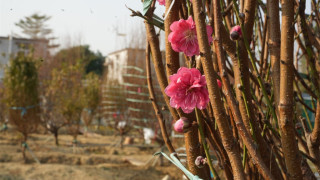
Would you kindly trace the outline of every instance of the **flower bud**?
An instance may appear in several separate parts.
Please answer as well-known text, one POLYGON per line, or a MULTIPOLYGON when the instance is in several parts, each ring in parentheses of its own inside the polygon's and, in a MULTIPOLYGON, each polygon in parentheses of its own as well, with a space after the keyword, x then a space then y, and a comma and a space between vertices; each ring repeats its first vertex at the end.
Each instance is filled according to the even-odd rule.
POLYGON ((187 118, 183 117, 180 118, 180 119, 175 122, 174 126, 174 130, 179 133, 184 133, 188 131, 192 126, 192 123, 187 118))
POLYGON ((195 161, 195 165, 199 168, 205 167, 204 166, 206 163, 206 158, 202 157, 203 156, 198 156, 195 161))
POLYGON ((241 27, 238 25, 236 26, 235 26, 231 29, 230 34, 230 39, 233 40, 238 40, 242 35, 241 27))
POLYGON ((218 79, 217 78, 217 83, 219 88, 221 89, 222 85, 221 81, 218 79))
POLYGON ((239 13, 239 17, 243 20, 245 19, 245 14, 243 13, 239 13))
POLYGON ((303 125, 302 127, 302 124, 299 122, 295 124, 295 128, 298 130, 302 129, 303 125))

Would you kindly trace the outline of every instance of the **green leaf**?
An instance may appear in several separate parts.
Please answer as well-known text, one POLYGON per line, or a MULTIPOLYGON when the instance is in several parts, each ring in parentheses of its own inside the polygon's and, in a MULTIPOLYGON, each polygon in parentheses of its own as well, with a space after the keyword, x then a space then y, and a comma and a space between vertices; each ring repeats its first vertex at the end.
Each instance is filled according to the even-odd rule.
POLYGON ((182 171, 183 171, 186 176, 191 180, 203 180, 200 178, 196 175, 194 175, 183 166, 179 160, 175 157, 176 153, 171 153, 170 155, 170 159, 165 153, 161 152, 157 152, 153 155, 155 156, 158 155, 162 155, 167 159, 173 164, 177 167, 182 171))
POLYGON ((145 15, 149 9, 151 5, 153 0, 144 0, 143 3, 143 15, 145 15))
POLYGON ((163 23, 164 23, 164 20, 155 14, 153 14, 153 19, 155 19, 163 23))
POLYGON ((304 73, 299 73, 300 76, 304 79, 308 79, 308 75, 304 73))

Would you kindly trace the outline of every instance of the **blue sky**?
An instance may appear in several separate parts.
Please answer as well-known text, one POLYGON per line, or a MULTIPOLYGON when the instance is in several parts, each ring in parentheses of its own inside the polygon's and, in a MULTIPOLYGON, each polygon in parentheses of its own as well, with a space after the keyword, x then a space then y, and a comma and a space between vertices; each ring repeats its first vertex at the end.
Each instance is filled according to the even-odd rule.
POLYGON ((140 10, 142 9, 142 4, 140 0, 0 0, 0 36, 7 36, 11 34, 11 32, 21 34, 19 28, 13 24, 22 18, 36 12, 48 15, 53 17, 48 22, 49 27, 53 29, 55 36, 60 38, 57 42, 63 45, 74 44, 78 44, 81 39, 81 44, 89 44, 92 50, 96 51, 99 50, 104 55, 116 50, 125 46, 125 37, 117 36, 117 32, 125 34, 129 36, 135 25, 142 23, 142 19, 130 17, 130 10, 126 9, 125 5, 133 9, 140 10))

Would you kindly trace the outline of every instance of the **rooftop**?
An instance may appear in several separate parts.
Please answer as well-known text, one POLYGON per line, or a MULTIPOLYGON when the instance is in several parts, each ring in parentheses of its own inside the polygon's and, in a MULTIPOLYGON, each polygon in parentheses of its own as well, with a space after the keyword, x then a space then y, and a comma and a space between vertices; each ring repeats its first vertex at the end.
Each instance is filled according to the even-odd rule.
POLYGON ((133 48, 125 48, 123 49, 117 50, 112 52, 108 54, 108 56, 111 55, 116 54, 123 51, 128 51, 132 50, 139 51, 143 51, 144 53, 145 49, 133 48))
MULTIPOLYGON (((24 38, 12 37, 12 40, 28 41, 33 41, 38 42, 36 41, 41 42, 47 42, 50 40, 44 39, 34 39, 24 38)), ((0 40, 6 40, 10 38, 10 36, 4 37, 6 36, 0 36, 0 40)))

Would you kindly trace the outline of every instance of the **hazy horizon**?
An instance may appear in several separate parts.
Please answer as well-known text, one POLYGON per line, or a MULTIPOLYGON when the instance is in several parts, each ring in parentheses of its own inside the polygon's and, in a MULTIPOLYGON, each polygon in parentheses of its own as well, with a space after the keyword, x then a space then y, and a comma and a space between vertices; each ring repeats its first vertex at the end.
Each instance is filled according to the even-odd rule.
POLYGON ((99 51, 105 56, 109 53, 125 47, 128 42, 128 38, 134 29, 136 25, 143 22, 142 18, 130 17, 131 12, 124 6, 126 5, 135 10, 142 10, 142 4, 140 0, 118 0, 111 3, 103 0, 94 0, 90 1, 86 0, 70 0, 66 1, 60 0, 53 1, 33 0, 26 1, 22 0, 0 0, 0 36, 8 36, 14 34, 24 35, 15 24, 17 22, 21 19, 34 13, 44 14, 51 17, 47 24, 53 31, 53 36, 58 37, 57 43, 61 44, 61 47, 72 45, 85 44, 90 45, 90 49, 94 51, 99 51), (116 34, 125 34, 128 36, 119 36, 116 34))

